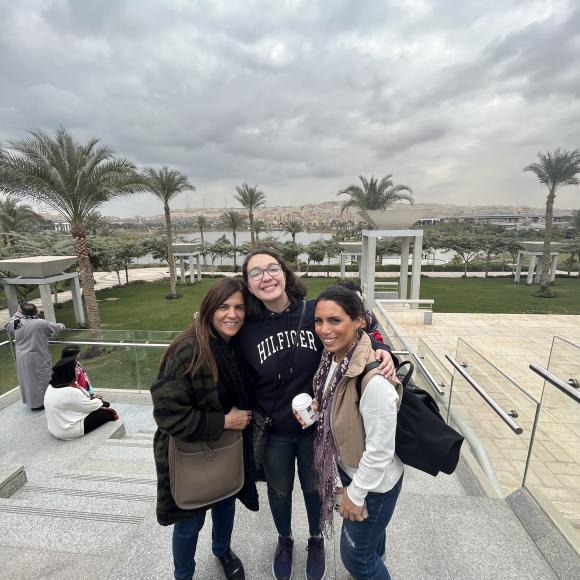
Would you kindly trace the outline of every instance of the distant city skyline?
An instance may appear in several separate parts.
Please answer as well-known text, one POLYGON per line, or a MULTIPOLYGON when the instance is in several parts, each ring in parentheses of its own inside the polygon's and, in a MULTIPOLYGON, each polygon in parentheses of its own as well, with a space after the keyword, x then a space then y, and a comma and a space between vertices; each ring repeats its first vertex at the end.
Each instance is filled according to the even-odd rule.
MULTIPOLYGON (((172 208, 234 206, 234 186, 246 182, 265 191, 269 206, 336 200, 337 191, 357 182, 358 175, 393 175, 394 182, 411 186, 416 202, 467 205, 506 204, 542 207, 547 191, 532 174, 521 171, 541 151, 580 148, 580 69, 577 65, 580 36, 580 5, 572 0, 506 0, 500 3, 446 0, 303 0, 243 3, 203 0, 199 2, 120 0, 95 3, 84 0, 23 1, 0 0, 0 144, 23 138, 31 128, 53 133, 62 124, 81 142, 95 136, 140 167, 168 165, 185 173, 199 191, 177 197, 172 208)), ((161 214, 160 203, 152 196, 141 194, 104 205, 102 213, 119 217, 161 214)), ((580 207, 580 187, 560 188, 555 208, 580 207)))

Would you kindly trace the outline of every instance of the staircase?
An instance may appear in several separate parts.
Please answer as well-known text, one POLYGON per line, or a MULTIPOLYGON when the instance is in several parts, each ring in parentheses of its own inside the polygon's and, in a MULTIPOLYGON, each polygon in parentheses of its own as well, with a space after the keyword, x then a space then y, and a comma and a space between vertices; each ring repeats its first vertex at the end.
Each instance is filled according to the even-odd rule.
MULTIPOLYGON (((171 528, 160 527, 155 520, 155 474, 152 450, 154 427, 149 404, 115 404, 125 425, 109 424, 81 439, 70 442, 57 441, 47 434, 44 413, 33 414, 18 402, 0 411, 0 464, 24 464, 28 482, 8 498, 0 499, 0 576, 4 579, 172 579, 171 528)), ((388 535, 388 565, 393 579, 547 579, 580 577, 573 563, 554 571, 506 501, 469 494, 456 475, 432 477, 407 468, 403 490, 388 535)), ((248 580, 271 579, 271 561, 276 541, 276 535, 267 504, 265 485, 260 484, 261 511, 253 514, 238 504, 232 547, 242 559, 248 580)), ((306 558, 307 526, 299 485, 296 481, 294 495, 295 578, 302 578, 306 558)), ((223 578, 219 565, 211 553, 211 527, 209 515, 198 545, 196 577, 209 580, 223 578)), ((339 538, 340 523, 337 518, 335 539, 327 541, 327 579, 347 579, 347 574, 340 561, 339 538)))

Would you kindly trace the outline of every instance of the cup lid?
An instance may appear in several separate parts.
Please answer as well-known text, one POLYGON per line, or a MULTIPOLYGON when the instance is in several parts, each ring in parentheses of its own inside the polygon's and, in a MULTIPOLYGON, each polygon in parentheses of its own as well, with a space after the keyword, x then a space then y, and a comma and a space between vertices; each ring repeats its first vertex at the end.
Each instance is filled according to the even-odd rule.
POLYGON ((293 398, 292 402, 292 406, 297 409, 304 408, 308 407, 312 402, 312 397, 307 393, 301 393, 293 398))

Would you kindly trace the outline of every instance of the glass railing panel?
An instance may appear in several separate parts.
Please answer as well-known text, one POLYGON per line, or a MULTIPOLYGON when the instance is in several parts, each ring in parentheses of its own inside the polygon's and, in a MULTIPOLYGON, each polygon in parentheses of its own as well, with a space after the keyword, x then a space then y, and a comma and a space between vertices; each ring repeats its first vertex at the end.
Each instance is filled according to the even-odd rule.
MULTIPOLYGON (((546 381, 543 390, 542 400, 525 483, 526 487, 548 514, 556 514, 557 519, 556 523, 580 553, 580 404, 546 381)), ((548 370, 567 384, 570 378, 580 377, 580 345, 576 345, 555 336, 553 343, 548 370)))
POLYGON ((0 330, 0 395, 1 395, 15 388, 18 384, 14 359, 13 345, 6 330, 0 330))
POLYGON ((450 399, 450 407, 452 414, 461 418, 462 423, 474 433, 485 452, 504 496, 520 488, 523 480, 531 435, 537 409, 537 402, 505 374, 498 369, 475 349, 463 340, 459 338, 455 359, 476 383, 480 385, 505 412, 513 415, 514 420, 522 430, 522 434, 516 434, 458 371, 454 370, 450 399))
POLYGON ((452 375, 436 354, 432 350, 425 341, 419 338, 416 354, 425 368, 424 370, 420 364, 415 364, 416 370, 415 378, 418 385, 427 390, 432 394, 440 406, 443 416, 446 417, 448 413, 443 413, 443 410, 447 411, 449 407, 450 390, 452 375), (434 382, 444 394, 441 396, 432 383, 434 382))

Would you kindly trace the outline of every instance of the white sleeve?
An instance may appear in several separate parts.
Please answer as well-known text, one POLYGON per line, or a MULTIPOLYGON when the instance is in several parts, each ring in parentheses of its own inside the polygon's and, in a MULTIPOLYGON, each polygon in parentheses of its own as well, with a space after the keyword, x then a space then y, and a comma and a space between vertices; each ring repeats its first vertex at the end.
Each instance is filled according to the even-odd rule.
POLYGON ((360 409, 366 434, 365 449, 356 472, 347 490, 349 498, 358 506, 362 506, 368 492, 376 488, 384 477, 387 467, 393 460, 395 452, 395 441, 398 395, 394 386, 387 379, 377 374, 371 378, 366 387, 360 401, 360 409))
POLYGON ((92 399, 83 394, 80 390, 75 387, 70 387, 74 390, 71 393, 69 403, 72 409, 79 412, 88 414, 102 407, 102 401, 96 398, 92 399))

